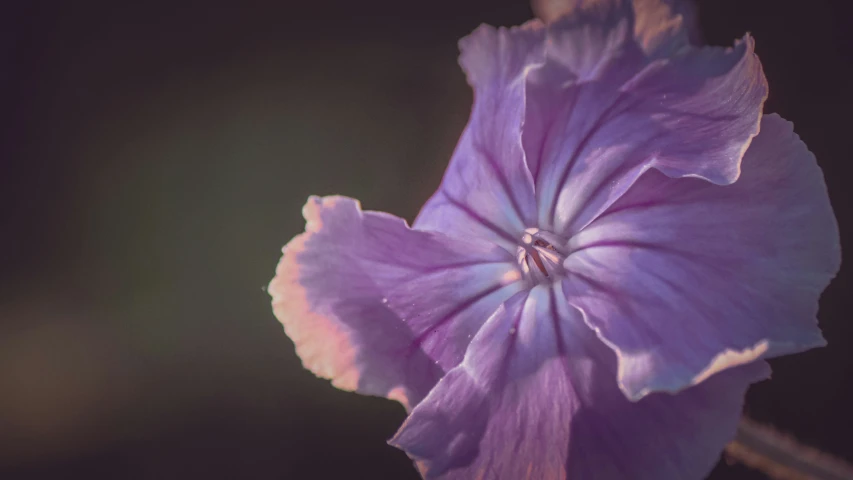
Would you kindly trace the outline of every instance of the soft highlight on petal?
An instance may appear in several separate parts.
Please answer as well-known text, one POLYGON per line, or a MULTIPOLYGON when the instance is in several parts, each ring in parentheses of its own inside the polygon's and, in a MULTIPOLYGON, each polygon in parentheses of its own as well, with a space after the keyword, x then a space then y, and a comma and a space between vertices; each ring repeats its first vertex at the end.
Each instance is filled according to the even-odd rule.
POLYGON ((336 198, 324 199, 322 204, 312 200, 303 207, 303 215, 306 220, 306 233, 297 236, 283 248, 284 256, 277 266, 276 275, 268 287, 276 317, 282 322, 286 334, 294 343, 305 368, 321 377, 330 379, 337 388, 353 391, 357 389, 359 376, 354 360, 356 353, 344 325, 336 321, 333 317, 316 313, 309 303, 306 289, 299 281, 299 265, 295 259, 306 250, 306 244, 313 233, 323 228, 323 222, 320 214, 321 204, 328 208, 334 206, 336 198))
POLYGON ((840 268, 840 247, 837 226, 827 195, 824 179, 813 156, 793 132, 791 124, 772 114, 764 118, 761 131, 745 155, 741 177, 732 185, 718 186, 697 178, 672 179, 654 170, 647 171, 626 194, 570 241, 572 252, 565 261, 567 300, 585 313, 588 322, 619 355, 619 382, 627 396, 636 399, 655 391, 678 391, 700 382, 719 371, 759 359, 798 352, 826 344, 815 321, 819 295, 840 268))

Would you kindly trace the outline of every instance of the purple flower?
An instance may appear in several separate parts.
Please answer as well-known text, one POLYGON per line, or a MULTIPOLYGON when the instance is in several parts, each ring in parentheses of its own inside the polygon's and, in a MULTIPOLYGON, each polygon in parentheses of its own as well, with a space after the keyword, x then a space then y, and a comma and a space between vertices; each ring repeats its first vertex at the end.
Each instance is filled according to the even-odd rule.
POLYGON ((410 414, 391 442, 413 458, 424 477, 450 479, 690 479, 705 476, 735 432, 747 386, 770 375, 763 359, 825 345, 815 319, 818 297, 840 266, 838 231, 819 168, 788 122, 775 115, 761 116, 768 88, 749 35, 729 49, 692 47, 681 21, 662 0, 589 2, 546 26, 537 20, 509 30, 483 26, 461 41, 461 64, 476 95, 472 114, 440 187, 410 228, 404 220, 385 213, 362 211, 356 200, 343 197, 310 198, 305 208, 306 232, 288 243, 270 288, 275 312, 308 369, 343 389, 400 400, 410 414))

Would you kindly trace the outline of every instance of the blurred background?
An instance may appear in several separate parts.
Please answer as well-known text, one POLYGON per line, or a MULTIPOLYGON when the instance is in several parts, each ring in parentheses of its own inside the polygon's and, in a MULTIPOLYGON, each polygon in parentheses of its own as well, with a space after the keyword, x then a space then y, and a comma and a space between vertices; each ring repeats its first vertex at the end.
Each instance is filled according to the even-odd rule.
MULTIPOLYGON (((388 211, 411 220, 436 186, 468 116, 472 96, 456 63, 456 41, 480 24, 515 25, 532 16, 526 0, 400 2, 387 0, 304 2, 203 2, 152 0, 145 2, 9 2, 0 16, 0 112, 0 479, 327 479, 347 475, 375 479, 419 479, 406 455, 385 444, 406 415, 398 403, 339 391, 304 370, 273 314, 264 287, 274 273, 281 246, 305 227, 300 211, 307 195, 340 193, 361 199, 365 208, 388 211)), ((853 44, 844 1, 712 0, 699 3, 701 24, 707 43, 727 46, 747 31, 752 32, 772 90, 766 108, 792 121, 823 167, 848 252, 853 224, 850 181, 853 44)), ((853 333, 850 266, 846 266, 823 295, 820 316, 829 347, 772 361, 774 378, 751 389, 746 410, 753 418, 771 423, 810 444, 853 462, 853 333)), ((711 478, 758 479, 761 475, 721 463, 711 478)))

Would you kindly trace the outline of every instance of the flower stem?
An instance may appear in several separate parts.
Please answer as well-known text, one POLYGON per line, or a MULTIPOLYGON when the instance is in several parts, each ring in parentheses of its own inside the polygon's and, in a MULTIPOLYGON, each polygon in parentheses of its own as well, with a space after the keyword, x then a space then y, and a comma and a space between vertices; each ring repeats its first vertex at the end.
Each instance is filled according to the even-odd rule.
POLYGON ((726 446, 725 453, 729 464, 738 462, 764 473, 771 478, 781 480, 853 480, 853 467, 845 462, 811 447, 800 444, 791 436, 780 432, 770 426, 760 424, 744 416, 739 425, 735 439, 726 446))

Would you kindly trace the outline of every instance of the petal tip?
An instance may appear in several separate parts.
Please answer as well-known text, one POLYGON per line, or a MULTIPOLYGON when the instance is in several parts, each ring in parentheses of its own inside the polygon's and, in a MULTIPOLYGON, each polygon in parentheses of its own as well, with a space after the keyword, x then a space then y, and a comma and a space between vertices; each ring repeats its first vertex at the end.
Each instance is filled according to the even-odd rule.
POLYGON ((330 379, 336 388, 349 391, 355 390, 358 383, 358 373, 352 367, 355 353, 346 333, 333 319, 314 310, 309 302, 306 290, 299 282, 300 272, 298 257, 306 249, 306 245, 315 231, 322 226, 319 214, 319 206, 314 202, 310 201, 306 204, 308 225, 306 232, 295 237, 283 248, 283 254, 276 269, 276 274, 269 284, 268 292, 272 298, 273 313, 281 324, 287 336, 294 342, 297 354, 302 361, 304 367, 319 377, 330 379))
POLYGON ((281 324, 286 334, 294 343, 297 354, 302 361, 304 367, 319 377, 331 380, 334 387, 342 390, 353 391, 358 387, 359 373, 354 366, 356 352, 344 327, 329 314, 317 311, 309 301, 308 292, 301 282, 302 273, 299 258, 306 250, 312 237, 324 227, 323 211, 348 203, 360 212, 360 207, 356 200, 340 196, 327 196, 323 197, 311 195, 302 210, 306 223, 305 232, 296 236, 282 248, 282 256, 276 268, 276 274, 270 282, 267 290, 270 295, 274 315, 281 324))
POLYGON ((509 27, 496 27, 486 24, 481 24, 468 35, 459 40, 458 45, 460 52, 459 63, 466 75, 469 85, 476 87, 494 81, 498 83, 513 83, 514 77, 524 74, 528 67, 538 63, 538 53, 543 47, 545 26, 539 19, 533 19, 519 26, 509 27))
POLYGON ((690 386, 696 385, 703 382, 715 374, 730 368, 750 363, 758 359, 763 358, 770 348, 770 343, 766 340, 761 340, 751 347, 741 350, 736 350, 728 349, 716 355, 704 370, 694 376, 689 385, 690 386))
MULTIPOLYGON (((764 339, 747 348, 741 349, 727 349, 717 355, 709 362, 705 368, 695 375, 688 381, 682 381, 678 378, 653 380, 642 384, 627 382, 629 373, 625 367, 628 363, 623 361, 623 357, 618 349, 615 350, 619 359, 619 364, 617 376, 619 387, 627 398, 633 402, 639 401, 650 394, 658 392, 664 392, 675 394, 700 384, 717 374, 730 369, 756 363, 768 358, 790 354, 825 346, 827 342, 819 331, 815 334, 805 336, 801 342, 776 342, 764 339)), ((755 382, 768 378, 770 374, 769 368, 764 361, 765 369, 755 375, 755 382)))

